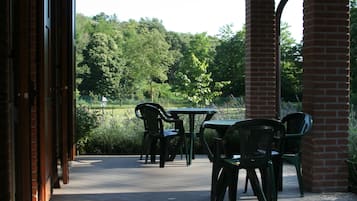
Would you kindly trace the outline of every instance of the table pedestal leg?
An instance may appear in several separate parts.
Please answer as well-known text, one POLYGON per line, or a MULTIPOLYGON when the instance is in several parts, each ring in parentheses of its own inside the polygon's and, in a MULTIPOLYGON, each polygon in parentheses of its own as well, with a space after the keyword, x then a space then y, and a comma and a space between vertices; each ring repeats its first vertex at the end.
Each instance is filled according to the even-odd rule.
POLYGON ((196 138, 194 129, 195 121, 195 114, 190 114, 189 117, 190 133, 191 137, 190 135, 190 165, 192 161, 192 159, 196 158, 195 157, 194 152, 195 138, 195 136, 196 138))

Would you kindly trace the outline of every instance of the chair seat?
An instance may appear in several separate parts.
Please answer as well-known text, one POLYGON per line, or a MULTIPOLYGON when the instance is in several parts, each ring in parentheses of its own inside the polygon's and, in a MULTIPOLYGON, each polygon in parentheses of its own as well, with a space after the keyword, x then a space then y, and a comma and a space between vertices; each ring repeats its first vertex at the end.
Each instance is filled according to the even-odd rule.
POLYGON ((240 157, 238 154, 239 158, 228 158, 230 159, 226 158, 228 159, 223 159, 223 161, 227 164, 234 166, 239 166, 240 164, 240 157))
MULTIPOLYGON (((224 158, 223 161, 227 164, 229 164, 235 166, 239 166, 241 161, 239 160, 241 160, 241 156, 239 155, 233 155, 233 157, 231 158, 224 158)), ((249 161, 252 163, 251 165, 255 163, 258 163, 254 166, 257 168, 259 168, 259 165, 257 165, 261 163, 258 162, 260 158, 264 158, 265 156, 266 155, 262 152, 258 152, 254 154, 252 154, 252 157, 255 158, 249 161)), ((275 153, 279 154, 278 152, 275 153)))

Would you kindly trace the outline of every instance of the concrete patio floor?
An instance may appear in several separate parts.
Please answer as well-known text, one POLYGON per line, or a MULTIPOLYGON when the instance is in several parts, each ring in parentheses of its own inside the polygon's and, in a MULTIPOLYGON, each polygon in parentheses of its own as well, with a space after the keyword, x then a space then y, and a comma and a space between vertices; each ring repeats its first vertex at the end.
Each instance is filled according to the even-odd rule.
MULTIPOLYGON (((145 164, 143 160, 139 160, 139 156, 79 156, 71 164, 69 184, 63 185, 59 188, 54 190, 51 201, 210 201, 210 188, 211 164, 205 155, 197 155, 191 166, 186 166, 185 160, 181 160, 179 156, 175 161, 166 163, 164 168, 159 168, 159 164, 145 164)), ((305 196, 301 198, 299 192, 294 167, 289 165, 284 165, 284 178, 283 180, 284 190, 278 194, 278 200, 285 201, 357 201, 357 195, 350 193, 313 193, 305 192, 305 196)), ((238 184, 238 196, 240 200, 249 200, 253 201, 258 200, 253 195, 251 191, 242 194, 245 176, 245 171, 241 171, 238 184)))

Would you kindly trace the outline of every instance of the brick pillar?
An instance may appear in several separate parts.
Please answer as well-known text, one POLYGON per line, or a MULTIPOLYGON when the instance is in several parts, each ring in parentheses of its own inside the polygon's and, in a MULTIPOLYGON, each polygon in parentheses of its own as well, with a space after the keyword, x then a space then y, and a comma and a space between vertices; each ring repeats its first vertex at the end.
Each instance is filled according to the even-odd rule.
POLYGON ((246 52, 245 87, 246 95, 245 99, 246 107, 246 116, 250 118, 257 117, 265 117, 269 118, 276 117, 276 91, 275 54, 275 13, 274 0, 246 0, 246 52))
POLYGON ((347 157, 348 118, 349 112, 349 42, 349 0, 304 0, 304 42, 303 53, 304 61, 303 66, 304 70, 303 79, 303 110, 308 113, 312 114, 314 122, 312 132, 304 138, 303 145, 303 170, 304 184, 306 189, 313 192, 334 191, 346 191, 348 174, 347 168, 344 161, 347 157))
MULTIPOLYGON (((40 185, 40 174, 44 171, 42 170, 38 171, 39 167, 39 157, 40 153, 39 144, 40 141, 39 136, 39 128, 38 117, 39 109, 37 106, 38 101, 34 101, 33 105, 28 107, 30 107, 30 116, 31 122, 29 126, 31 127, 31 134, 30 132, 31 138, 30 144, 31 156, 31 176, 32 180, 31 193, 32 201, 40 201, 41 198, 39 193, 41 189, 40 185)), ((31 48, 29 53, 30 59, 29 70, 30 76, 30 80, 34 83, 34 87, 37 91, 39 88, 36 81, 38 73, 38 69, 39 61, 37 61, 37 55, 39 55, 39 45, 38 38, 40 33, 38 31, 38 26, 39 16, 35 14, 41 12, 38 5, 41 2, 37 1, 34 2, 32 0, 30 4, 29 2, 30 9, 29 11, 31 16, 37 16, 32 18, 29 22, 31 28, 31 32, 29 36, 31 42, 30 43, 31 48)))

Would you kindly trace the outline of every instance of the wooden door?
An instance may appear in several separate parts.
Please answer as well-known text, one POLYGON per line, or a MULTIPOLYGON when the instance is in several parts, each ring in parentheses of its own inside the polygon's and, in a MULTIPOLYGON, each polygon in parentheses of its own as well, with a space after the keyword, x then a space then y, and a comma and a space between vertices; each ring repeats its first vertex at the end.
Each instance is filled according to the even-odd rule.
POLYGON ((39 190, 40 190, 39 196, 41 201, 46 201, 50 199, 52 184, 52 178, 55 155, 53 142, 54 140, 54 126, 55 108, 54 110, 55 102, 54 72, 52 62, 51 18, 51 0, 43 0, 43 17, 43 24, 40 25, 43 31, 43 35, 40 38, 40 59, 41 57, 38 80, 40 90, 39 99, 39 128, 39 158, 40 180, 39 184, 40 186, 39 190))
POLYGON ((60 145, 59 150, 60 150, 62 174, 63 183, 65 184, 69 182, 69 174, 68 163, 70 159, 73 159, 71 155, 73 142, 73 122, 74 118, 73 109, 74 104, 73 101, 73 93, 74 79, 73 75, 74 65, 74 43, 73 45, 74 37, 74 0, 65 0, 61 2, 61 8, 65 8, 64 10, 60 10, 58 16, 61 22, 59 28, 60 32, 59 34, 61 42, 60 45, 60 75, 61 103, 60 112, 62 133, 60 135, 60 145))
POLYGON ((2 119, 0 150, 0 158, 1 164, 0 171, 2 174, 0 185, 0 200, 14 200, 31 201, 30 152, 30 142, 28 137, 30 129, 30 119, 28 95, 29 69, 29 64, 24 62, 27 58, 28 49, 25 45, 28 41, 28 32, 24 31, 27 24, 21 19, 28 13, 26 9, 17 7, 12 0, 0 1, 0 61, 1 93, 0 98, 1 102, 0 111, 2 119))
POLYGON ((14 80, 13 79, 14 89, 14 106, 15 110, 14 123, 14 156, 15 160, 13 165, 15 166, 15 183, 16 201, 30 201, 32 193, 31 156, 31 109, 34 102, 33 84, 31 85, 30 73, 31 65, 31 50, 30 48, 32 44, 31 37, 31 33, 29 29, 31 22, 27 19, 31 12, 30 13, 31 1, 20 0, 18 1, 11 1, 11 5, 13 8, 13 13, 11 16, 14 24, 12 37, 14 38, 8 40, 13 42, 14 51, 12 56, 14 57, 13 62, 14 70, 13 74, 14 80))
POLYGON ((57 131, 58 137, 57 148, 59 159, 61 163, 62 177, 63 183, 66 184, 69 182, 69 162, 72 158, 73 132, 73 121, 74 117, 73 112, 73 93, 74 79, 73 75, 74 65, 74 43, 73 45, 74 37, 74 0, 64 0, 62 1, 56 1, 56 5, 52 6, 54 12, 52 16, 55 15, 55 24, 52 24, 52 29, 55 29, 55 35, 56 52, 55 56, 56 60, 56 79, 57 99, 56 110, 57 116, 56 122, 58 130, 57 131))

